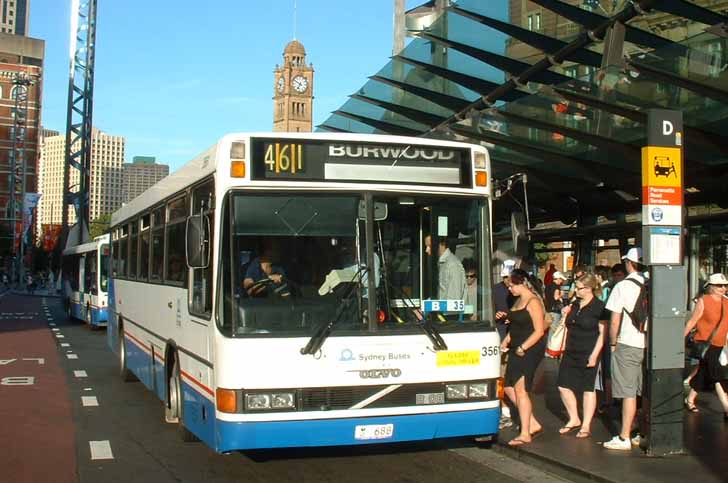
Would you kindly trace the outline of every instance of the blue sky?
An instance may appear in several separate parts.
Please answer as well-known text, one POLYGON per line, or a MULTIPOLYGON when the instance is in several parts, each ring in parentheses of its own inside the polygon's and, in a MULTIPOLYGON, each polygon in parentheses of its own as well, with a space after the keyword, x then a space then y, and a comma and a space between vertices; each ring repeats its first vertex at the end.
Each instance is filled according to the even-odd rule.
MULTIPOLYGON (((99 0, 94 106, 94 125, 109 133, 127 137, 127 160, 136 155, 151 155, 175 169, 212 144, 225 133, 239 131, 269 131, 272 127, 273 68, 282 61, 282 49, 293 37, 293 0, 218 0, 214 2, 196 2, 188 0, 99 0)), ((314 124, 319 124, 352 93, 387 62, 392 46, 392 0, 298 0, 297 38, 304 44, 315 71, 314 124)), ((68 57, 70 0, 31 0, 30 35, 46 41, 42 123, 47 128, 65 131, 68 76, 68 57)), ((407 0, 408 9, 423 2, 407 0)))

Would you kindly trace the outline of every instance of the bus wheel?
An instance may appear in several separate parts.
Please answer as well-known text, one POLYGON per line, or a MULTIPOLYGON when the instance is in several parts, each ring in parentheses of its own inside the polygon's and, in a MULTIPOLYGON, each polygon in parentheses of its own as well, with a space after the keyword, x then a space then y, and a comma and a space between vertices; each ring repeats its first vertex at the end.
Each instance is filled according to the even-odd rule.
POLYGON ((123 381, 127 382, 131 382, 137 380, 137 379, 131 370, 128 369, 127 364, 123 329, 119 331, 118 344, 118 349, 120 369, 120 376, 123 381))
POLYGON ((91 330, 93 330, 92 317, 91 307, 88 305, 87 304, 86 313, 86 322, 91 330))
POLYGON ((182 441, 187 442, 195 442, 200 440, 184 426, 183 409, 183 397, 180 376, 179 363, 176 359, 168 382, 169 398, 168 408, 166 409, 165 418, 168 422, 172 422, 176 420, 178 433, 182 441))

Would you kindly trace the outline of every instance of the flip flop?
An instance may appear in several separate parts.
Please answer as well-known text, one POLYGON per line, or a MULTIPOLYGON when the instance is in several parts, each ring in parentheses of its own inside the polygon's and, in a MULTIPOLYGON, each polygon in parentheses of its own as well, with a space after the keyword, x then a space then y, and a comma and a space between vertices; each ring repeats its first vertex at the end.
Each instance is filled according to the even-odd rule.
POLYGON ((698 407, 693 403, 690 403, 687 397, 684 401, 684 405, 687 411, 688 411, 692 413, 698 413, 699 411, 698 407))
POLYGON ((531 442, 527 442, 518 438, 514 438, 507 443, 510 447, 520 446, 523 445, 528 444, 531 442))
POLYGON ((576 438, 581 439, 586 439, 591 437, 591 433, 590 431, 586 431, 580 430, 575 436, 576 438))
POLYGON ((560 435, 566 435, 570 433, 572 431, 579 428, 581 426, 579 425, 575 426, 565 426, 561 427, 558 431, 560 435))
POLYGON ((530 436, 533 438, 539 435, 540 435, 544 432, 544 428, 542 427, 537 430, 530 433, 530 436))

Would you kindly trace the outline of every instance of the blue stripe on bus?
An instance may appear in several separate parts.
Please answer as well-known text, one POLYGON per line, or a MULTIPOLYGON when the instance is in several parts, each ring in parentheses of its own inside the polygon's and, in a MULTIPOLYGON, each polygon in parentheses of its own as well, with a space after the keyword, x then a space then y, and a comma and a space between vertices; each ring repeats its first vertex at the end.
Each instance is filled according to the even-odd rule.
MULTIPOLYGON (((91 325, 96 326, 106 326, 108 319, 108 308, 95 308, 91 307, 91 325)), ((71 313, 72 317, 81 320, 86 320, 86 309, 84 305, 76 302, 69 302, 71 306, 71 313)))
POLYGON ((218 452, 223 452, 244 449, 352 445, 371 444, 426 440, 441 438, 488 435, 497 434, 500 415, 500 408, 491 409, 443 413, 320 420, 275 422, 230 422, 218 420, 216 431, 218 438, 216 448, 218 452), (379 425, 382 424, 394 424, 393 438, 379 440, 358 440, 354 438, 355 427, 359 425, 379 425))

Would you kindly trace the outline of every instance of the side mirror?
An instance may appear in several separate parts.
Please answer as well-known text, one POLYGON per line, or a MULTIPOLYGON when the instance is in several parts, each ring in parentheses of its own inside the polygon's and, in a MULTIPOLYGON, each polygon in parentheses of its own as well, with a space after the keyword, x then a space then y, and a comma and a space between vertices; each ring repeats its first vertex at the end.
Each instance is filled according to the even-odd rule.
MULTIPOLYGON (((388 207, 387 203, 383 202, 374 202, 374 221, 383 221, 387 219, 388 213, 388 207)), ((363 200, 359 202, 358 213, 358 217, 361 221, 366 219, 366 204, 363 200)))
POLYGON ((207 268, 209 264, 210 252, 210 222, 208 217, 204 215, 195 215, 188 217, 186 225, 186 257, 188 268, 207 268))

